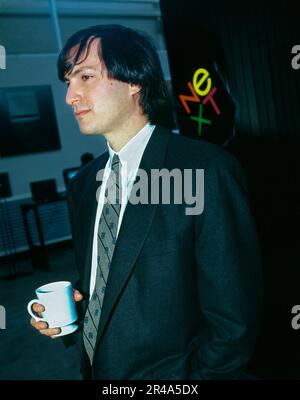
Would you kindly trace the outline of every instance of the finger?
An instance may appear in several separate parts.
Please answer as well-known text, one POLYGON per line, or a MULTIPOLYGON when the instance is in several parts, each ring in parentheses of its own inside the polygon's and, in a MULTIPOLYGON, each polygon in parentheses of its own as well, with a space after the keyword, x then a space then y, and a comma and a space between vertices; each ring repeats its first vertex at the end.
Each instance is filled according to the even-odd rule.
POLYGON ((30 323, 34 328, 37 321, 33 318, 31 318, 30 323))
POLYGON ((43 305, 36 303, 34 303, 32 307, 32 310, 40 317, 42 317, 42 314, 41 313, 45 311, 45 307, 43 305))
POLYGON ((40 333, 46 336, 52 337, 51 336, 59 334, 61 331, 61 329, 59 328, 47 328, 49 329, 44 329, 40 330, 40 333))
POLYGON ((82 301, 83 297, 83 295, 77 290, 76 289, 73 293, 73 297, 76 303, 77 302, 82 301))
POLYGON ((31 325, 38 330, 45 329, 49 328, 48 327, 48 324, 46 322, 42 322, 34 320, 34 318, 32 318, 31 321, 31 325))

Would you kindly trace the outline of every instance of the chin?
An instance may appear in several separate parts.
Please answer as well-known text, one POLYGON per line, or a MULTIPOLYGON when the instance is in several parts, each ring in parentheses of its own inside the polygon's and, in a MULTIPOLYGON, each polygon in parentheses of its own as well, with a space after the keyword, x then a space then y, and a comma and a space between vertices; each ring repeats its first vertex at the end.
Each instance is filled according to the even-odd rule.
POLYGON ((81 130, 81 133, 85 135, 93 135, 98 134, 96 132, 87 130, 81 130))
POLYGON ((87 135, 92 135, 100 133, 95 129, 94 129, 91 127, 87 127, 79 126, 80 130, 81 133, 87 135))

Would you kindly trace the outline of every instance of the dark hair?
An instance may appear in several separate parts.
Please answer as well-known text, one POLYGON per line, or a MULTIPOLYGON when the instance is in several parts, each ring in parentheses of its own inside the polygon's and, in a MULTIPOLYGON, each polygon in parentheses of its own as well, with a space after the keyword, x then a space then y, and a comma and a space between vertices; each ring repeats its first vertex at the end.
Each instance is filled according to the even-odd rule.
POLYGON ((88 55, 89 47, 92 41, 97 38, 101 39, 101 46, 99 50, 99 57, 104 63, 109 77, 121 81, 129 83, 138 84, 141 86, 140 98, 140 104, 144 112, 152 123, 159 123, 166 126, 173 125, 173 119, 171 115, 171 107, 168 89, 165 82, 158 55, 154 45, 151 40, 143 34, 132 29, 119 25, 96 25, 81 30, 77 32, 70 37, 59 55, 57 63, 59 80, 64 81, 65 74, 71 72, 81 56, 85 54, 85 59, 88 55), (73 57, 70 58, 69 52, 76 44, 78 48, 73 57))

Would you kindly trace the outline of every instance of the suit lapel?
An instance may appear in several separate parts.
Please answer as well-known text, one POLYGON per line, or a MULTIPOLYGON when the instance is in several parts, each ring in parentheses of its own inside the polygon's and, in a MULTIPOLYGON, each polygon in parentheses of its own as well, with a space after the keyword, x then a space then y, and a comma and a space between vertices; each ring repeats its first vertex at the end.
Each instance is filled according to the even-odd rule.
MULTIPOLYGON (((136 260, 141 250, 151 225, 156 210, 157 204, 132 204, 129 198, 123 218, 110 269, 101 315, 98 333, 97 344, 100 339, 104 329, 112 312, 114 307, 120 296, 123 288, 127 282, 133 269, 136 260)), ((167 130, 156 127, 145 149, 139 168, 144 169, 149 177, 151 176, 151 169, 161 169, 164 165, 165 153, 171 136, 167 130)), ((150 177, 148 182, 150 183, 150 177)))

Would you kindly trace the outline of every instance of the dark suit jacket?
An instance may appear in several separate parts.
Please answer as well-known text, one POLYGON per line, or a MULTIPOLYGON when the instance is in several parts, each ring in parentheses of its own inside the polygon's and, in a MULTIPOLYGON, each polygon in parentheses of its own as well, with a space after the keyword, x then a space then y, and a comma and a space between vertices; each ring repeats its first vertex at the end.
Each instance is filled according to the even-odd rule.
MULTIPOLYGON (((96 379, 218 379, 238 377, 250 358, 256 337, 261 299, 261 274, 259 254, 254 226, 247 204, 245 180, 238 163, 233 157, 217 146, 201 141, 196 141, 172 133, 160 127, 156 127, 147 145, 139 167, 149 172, 151 168, 184 169, 204 169, 205 206, 202 215, 188 216, 185 212, 187 204, 127 204, 110 269, 98 333, 97 345, 94 358, 93 375, 96 379)), ((93 234, 96 209, 97 171, 105 166, 108 156, 106 152, 82 170, 74 179, 69 189, 69 206, 79 279, 76 286, 85 295, 80 316, 84 315, 88 303, 93 234)), ((66 344, 76 341, 82 351, 82 331, 64 338, 66 344)), ((82 368, 86 369, 84 351, 82 355, 82 368)))

